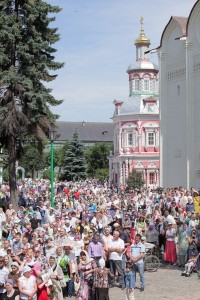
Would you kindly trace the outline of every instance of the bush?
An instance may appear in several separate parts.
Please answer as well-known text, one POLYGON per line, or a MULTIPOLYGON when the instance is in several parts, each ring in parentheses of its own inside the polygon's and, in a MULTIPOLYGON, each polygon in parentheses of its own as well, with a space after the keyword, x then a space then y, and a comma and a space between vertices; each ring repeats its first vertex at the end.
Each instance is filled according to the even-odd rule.
POLYGON ((43 171, 43 176, 41 176, 45 179, 47 179, 51 180, 51 168, 49 168, 43 171))
POLYGON ((102 169, 97 169, 95 173, 96 178, 97 178, 101 181, 103 181, 107 179, 108 179, 109 174, 109 170, 106 168, 102 169))

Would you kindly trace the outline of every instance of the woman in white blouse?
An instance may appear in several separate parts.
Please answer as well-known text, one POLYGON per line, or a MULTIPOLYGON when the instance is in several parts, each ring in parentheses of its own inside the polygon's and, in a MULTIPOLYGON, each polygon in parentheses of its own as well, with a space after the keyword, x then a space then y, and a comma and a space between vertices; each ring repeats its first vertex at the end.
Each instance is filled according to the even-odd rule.
POLYGON ((36 300, 37 298, 37 289, 36 278, 32 275, 31 274, 32 269, 28 266, 24 266, 23 271, 23 276, 19 278, 18 283, 18 287, 20 294, 20 299, 23 300, 27 300, 31 299, 32 300, 36 300))
POLYGON ((176 246, 175 241, 176 233, 176 229, 174 228, 173 227, 172 223, 168 223, 168 229, 166 231, 166 244, 165 248, 164 259, 165 261, 170 263, 171 264, 175 264, 177 260, 176 246))

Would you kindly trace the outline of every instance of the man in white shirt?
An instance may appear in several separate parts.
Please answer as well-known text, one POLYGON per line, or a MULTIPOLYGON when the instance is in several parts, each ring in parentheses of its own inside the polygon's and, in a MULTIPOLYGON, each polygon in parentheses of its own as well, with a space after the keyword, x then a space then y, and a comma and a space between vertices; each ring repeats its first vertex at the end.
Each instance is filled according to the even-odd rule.
POLYGON ((76 217, 76 213, 74 212, 70 213, 68 215, 70 222, 70 227, 75 228, 76 228, 78 219, 76 217))
POLYGON ((112 276, 113 274, 111 281, 111 286, 114 287, 114 277, 116 270, 117 270, 119 278, 119 284, 120 284, 122 289, 126 289, 125 288, 124 271, 122 267, 122 256, 125 249, 124 241, 123 240, 119 238, 119 233, 118 231, 114 231, 113 235, 113 239, 110 241, 108 241, 108 247, 107 252, 109 253, 110 265, 110 271, 112 276))
POLYGON ((176 222, 173 216, 168 213, 170 212, 166 209, 164 210, 164 214, 163 219, 165 223, 166 221, 169 225, 170 222, 173 226, 174 225, 176 224, 176 222))

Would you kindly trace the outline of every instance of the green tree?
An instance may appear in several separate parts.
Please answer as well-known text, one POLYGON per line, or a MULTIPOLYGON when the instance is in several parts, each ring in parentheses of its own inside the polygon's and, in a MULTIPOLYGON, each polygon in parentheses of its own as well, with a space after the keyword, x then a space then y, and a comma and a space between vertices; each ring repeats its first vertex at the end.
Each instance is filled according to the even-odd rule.
POLYGON ((48 168, 44 170, 43 173, 42 178, 51 180, 51 168, 48 168))
POLYGON ((31 177, 34 178, 35 171, 39 171, 44 169, 45 167, 45 160, 44 153, 38 150, 37 146, 33 144, 29 144, 29 145, 24 146, 23 153, 20 160, 19 161, 20 166, 24 168, 26 172, 31 172, 31 177))
POLYGON ((134 168, 130 173, 129 175, 126 184, 127 182, 127 187, 129 190, 138 189, 142 188, 143 187, 145 182, 144 181, 142 172, 136 171, 134 168))
POLYGON ((79 139, 78 133, 76 132, 75 132, 72 139, 69 143, 69 146, 65 153, 64 158, 64 168, 63 177, 68 180, 75 180, 82 179, 86 177, 86 171, 84 153, 84 148, 79 139))
POLYGON ((109 162, 107 158, 108 157, 111 150, 112 150, 112 146, 108 145, 104 143, 96 143, 95 145, 91 147, 86 150, 85 154, 87 165, 87 172, 89 176, 95 177, 101 180, 106 178, 107 176, 108 178, 109 170, 109 162))
MULTIPOLYGON (((67 150, 69 146, 69 142, 67 141, 65 141, 65 144, 61 147, 56 147, 54 150, 54 167, 58 167, 59 168, 58 173, 58 177, 60 176, 62 168, 64 167, 64 161, 65 153, 67 150)), ((51 163, 51 157, 50 152, 46 152, 48 153, 45 153, 45 163, 46 169, 51 163)))
POLYGON ((46 87, 44 83, 56 79, 54 71, 62 67, 63 63, 55 62, 54 54, 56 50, 52 45, 60 39, 56 28, 51 27, 51 22, 55 21, 55 14, 61 10, 58 6, 53 6, 42 0, 17 0, 13 1, 7 0, 1 1, 0 12, 0 117, 1 124, 0 129, 0 143, 8 149, 9 185, 10 183, 11 201, 15 207, 17 206, 16 181, 16 174, 15 169, 16 161, 20 156, 23 145, 26 141, 27 137, 40 141, 44 139, 48 133, 49 124, 54 124, 56 116, 51 111, 51 106, 57 105, 62 102, 55 99, 51 94, 51 90, 46 87))

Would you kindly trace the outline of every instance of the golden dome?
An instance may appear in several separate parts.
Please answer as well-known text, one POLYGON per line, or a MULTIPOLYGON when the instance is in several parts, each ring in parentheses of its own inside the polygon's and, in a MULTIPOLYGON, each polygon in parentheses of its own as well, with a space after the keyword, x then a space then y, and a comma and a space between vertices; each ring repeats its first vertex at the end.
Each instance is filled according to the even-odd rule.
POLYGON ((140 20, 141 25, 140 34, 138 38, 138 39, 135 40, 135 45, 140 44, 146 44, 150 45, 150 41, 146 36, 144 32, 143 23, 144 23, 144 19, 142 16, 140 20))

